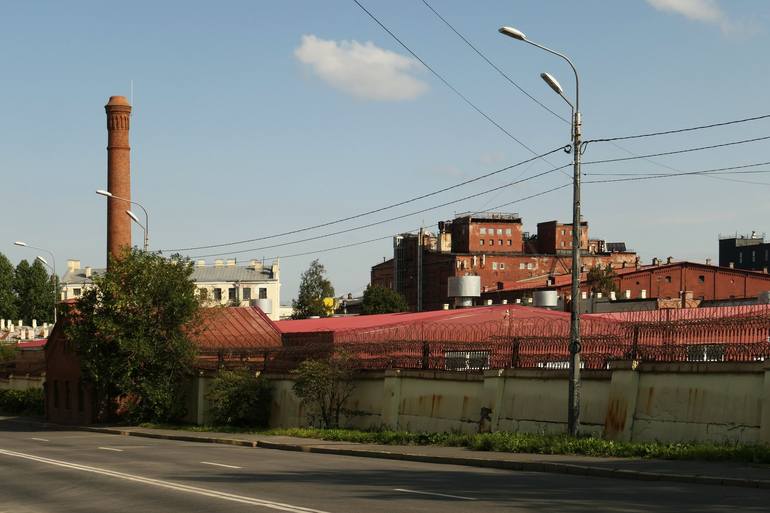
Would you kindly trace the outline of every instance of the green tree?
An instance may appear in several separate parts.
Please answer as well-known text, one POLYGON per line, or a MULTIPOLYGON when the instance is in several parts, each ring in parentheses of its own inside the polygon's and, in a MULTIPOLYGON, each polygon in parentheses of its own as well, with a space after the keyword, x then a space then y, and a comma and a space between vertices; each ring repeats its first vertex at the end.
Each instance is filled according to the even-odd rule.
POLYGON ((14 275, 14 291, 16 295, 16 314, 28 326, 32 320, 53 322, 53 310, 55 302, 54 277, 50 276, 42 263, 36 259, 31 266, 26 260, 22 260, 16 267, 14 275))
POLYGON ((603 269, 598 266, 594 266, 587 272, 587 283, 590 287, 590 291, 594 293, 601 293, 607 297, 612 292, 617 292, 617 286, 614 280, 618 275, 608 266, 603 269))
POLYGON ((14 290, 14 281, 15 271, 13 266, 6 256, 0 253, 0 318, 5 319, 17 319, 17 305, 16 296, 14 290))
POLYGON ((340 426, 340 418, 345 404, 355 389, 352 361, 347 353, 337 353, 326 359, 311 359, 303 361, 293 373, 295 378, 293 390, 305 408, 311 425, 323 428, 336 428, 340 426))
POLYGON ((267 427, 269 421, 272 398, 272 388, 268 381, 262 376, 256 376, 255 372, 244 369, 236 370, 220 370, 213 382, 207 398, 211 403, 211 413, 215 425, 230 425, 256 427, 267 427))
POLYGON ((363 314, 377 314, 403 312, 408 310, 408 305, 404 297, 399 293, 389 288, 377 285, 369 284, 364 292, 362 306, 363 314))
POLYGON ((107 419, 114 414, 124 415, 131 421, 168 421, 180 418, 184 413, 185 382, 191 374, 195 356, 194 345, 188 336, 197 328, 199 306, 191 276, 193 268, 189 260, 175 256, 170 259, 133 248, 112 261, 105 275, 94 277, 94 287, 86 291, 78 300, 67 328, 67 335, 75 343, 85 377, 95 386, 99 419, 107 419))
POLYGON ((313 316, 327 316, 327 309, 324 304, 324 298, 334 298, 334 289, 329 280, 324 277, 325 273, 325 267, 316 259, 311 262, 309 267, 302 275, 297 299, 292 301, 294 312, 291 318, 298 319, 304 319, 313 316))

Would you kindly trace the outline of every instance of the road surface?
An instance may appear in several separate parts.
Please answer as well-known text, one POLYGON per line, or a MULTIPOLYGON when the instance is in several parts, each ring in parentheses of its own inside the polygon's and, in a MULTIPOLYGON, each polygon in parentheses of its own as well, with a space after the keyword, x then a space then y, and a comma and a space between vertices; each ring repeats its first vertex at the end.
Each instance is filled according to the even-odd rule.
POLYGON ((441 513, 496 512, 657 512, 770 511, 770 491, 744 488, 623 480, 529 472, 521 472, 295 452, 128 437, 68 430, 44 430, 40 426, 0 420, 0 513, 225 512, 373 513, 437 512, 441 513))

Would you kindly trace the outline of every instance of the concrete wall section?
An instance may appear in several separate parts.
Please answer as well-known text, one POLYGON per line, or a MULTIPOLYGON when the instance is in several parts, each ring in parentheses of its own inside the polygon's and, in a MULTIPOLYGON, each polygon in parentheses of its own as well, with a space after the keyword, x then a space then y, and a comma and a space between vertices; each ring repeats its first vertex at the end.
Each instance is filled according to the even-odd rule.
POLYGON ((641 365, 639 369, 638 392, 631 436, 636 441, 666 440, 671 441, 715 441, 757 443, 760 438, 761 415, 764 387, 764 372, 760 365, 739 365, 718 363, 687 365, 665 364, 641 365))

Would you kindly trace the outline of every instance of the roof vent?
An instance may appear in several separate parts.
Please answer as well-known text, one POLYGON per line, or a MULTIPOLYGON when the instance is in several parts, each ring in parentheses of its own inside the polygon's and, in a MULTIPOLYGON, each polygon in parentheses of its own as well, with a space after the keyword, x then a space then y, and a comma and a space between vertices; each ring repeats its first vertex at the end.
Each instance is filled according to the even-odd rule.
POLYGON ((198 267, 204 267, 206 264, 206 260, 197 260, 196 265, 198 267))
POLYGON ((235 267, 236 265, 236 259, 227 259, 227 264, 226 262, 227 267, 235 267))
POLYGON ((220 259, 216 259, 214 263, 215 267, 223 267, 224 263, 224 261, 220 259))

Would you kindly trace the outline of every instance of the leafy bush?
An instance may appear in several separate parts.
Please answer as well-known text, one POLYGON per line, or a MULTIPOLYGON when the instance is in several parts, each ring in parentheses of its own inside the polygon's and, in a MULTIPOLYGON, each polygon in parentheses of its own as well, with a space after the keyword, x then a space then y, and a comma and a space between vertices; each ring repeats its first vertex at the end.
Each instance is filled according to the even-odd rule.
POLYGON ((268 425, 272 398, 272 388, 267 379, 245 369, 239 370, 220 370, 206 398, 212 402, 211 409, 214 424, 242 426, 264 427, 268 425))
POLYGON ((349 355, 340 352, 324 360, 311 359, 303 361, 293 373, 295 378, 293 390, 307 410, 309 424, 314 425, 318 424, 323 428, 338 428, 340 424, 340 418, 345 404, 353 392, 355 387, 353 380, 353 370, 349 355))
POLYGON ((0 413, 10 415, 43 415, 44 411, 44 397, 42 389, 29 389, 25 390, 0 390, 0 413))

